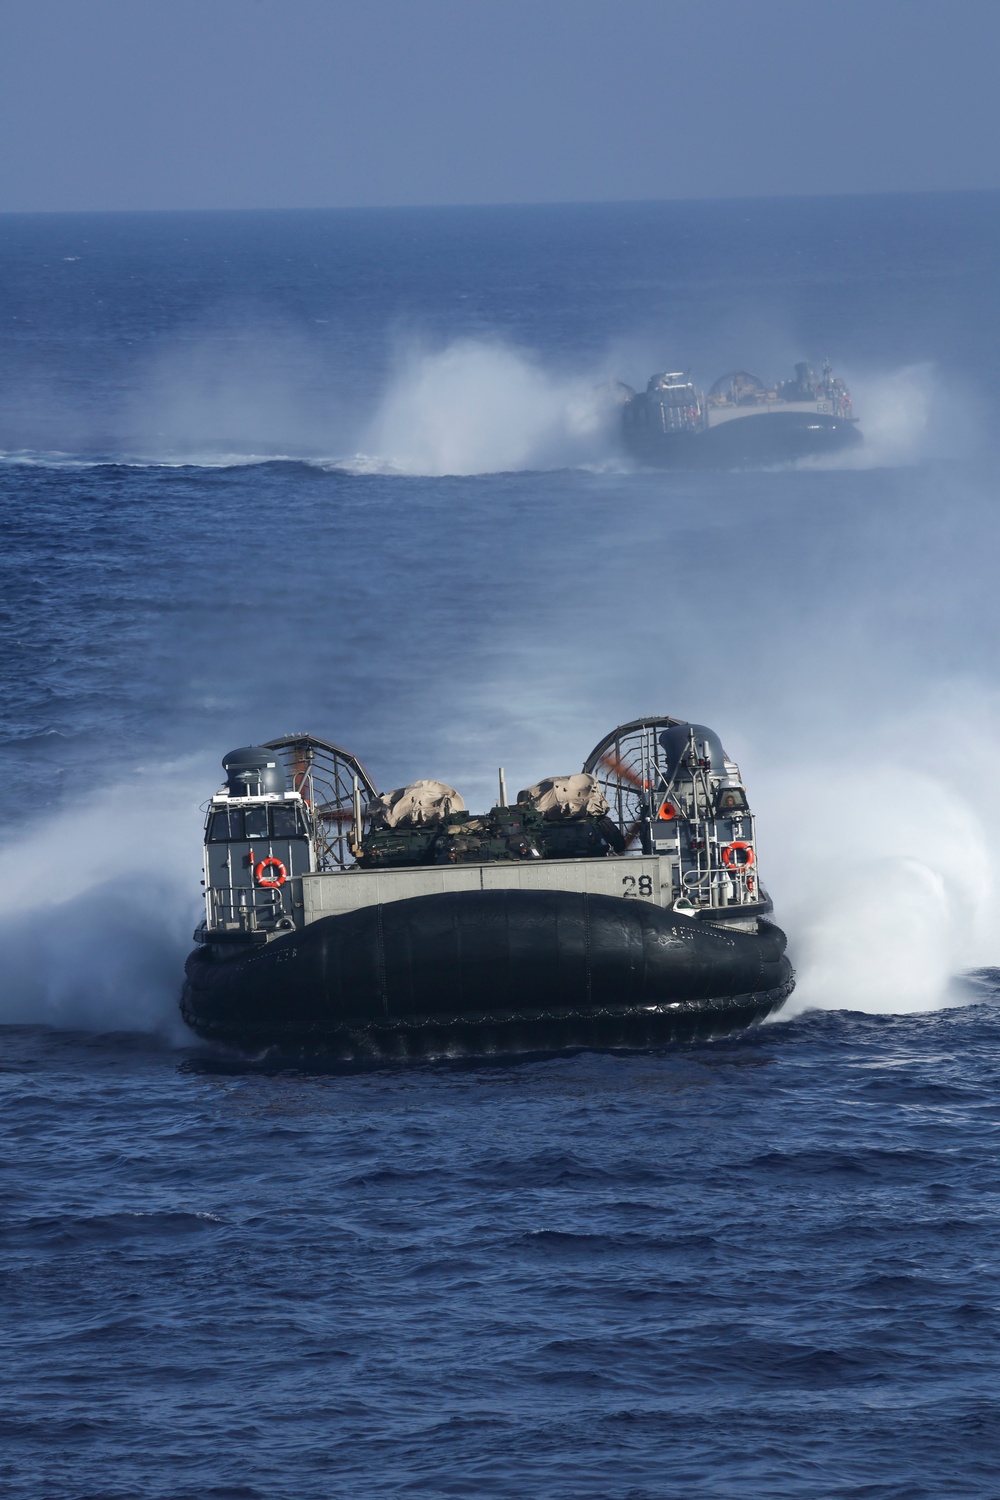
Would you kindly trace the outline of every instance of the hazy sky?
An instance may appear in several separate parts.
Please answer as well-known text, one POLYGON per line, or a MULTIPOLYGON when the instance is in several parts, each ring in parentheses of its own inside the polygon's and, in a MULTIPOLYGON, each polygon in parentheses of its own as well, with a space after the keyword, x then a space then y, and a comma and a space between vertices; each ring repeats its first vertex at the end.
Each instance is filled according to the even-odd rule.
POLYGON ((996 78, 1000 57, 1000 0, 521 0, 0 0, 0 210, 292 207, 700 197, 1000 187, 1000 160, 996 78))

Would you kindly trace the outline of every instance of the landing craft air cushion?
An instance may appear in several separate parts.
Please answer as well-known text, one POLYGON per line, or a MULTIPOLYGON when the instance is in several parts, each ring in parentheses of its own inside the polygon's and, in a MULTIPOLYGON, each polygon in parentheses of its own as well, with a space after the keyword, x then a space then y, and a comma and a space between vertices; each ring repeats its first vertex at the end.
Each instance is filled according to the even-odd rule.
POLYGON ((530 1053, 585 1047, 647 1047, 698 1036, 720 1036, 758 1021, 781 1005, 793 987, 792 972, 757 865, 755 825, 739 770, 707 727, 656 715, 620 726, 600 740, 577 775, 550 777, 525 790, 509 806, 502 771, 499 801, 484 815, 471 815, 457 792, 440 782, 420 781, 381 796, 359 759, 334 744, 303 734, 232 752, 223 762, 228 780, 210 801, 205 832, 205 914, 187 965, 181 1012, 203 1037, 243 1047, 318 1051, 349 1059, 530 1053))
POLYGON ((651 376, 645 392, 637 393, 622 383, 618 388, 623 443, 639 462, 656 467, 741 468, 784 463, 807 457, 841 452, 862 442, 848 387, 825 362, 820 378, 805 362, 796 365, 794 379, 769 387, 748 371, 733 371, 717 380, 705 396, 681 371, 651 376))

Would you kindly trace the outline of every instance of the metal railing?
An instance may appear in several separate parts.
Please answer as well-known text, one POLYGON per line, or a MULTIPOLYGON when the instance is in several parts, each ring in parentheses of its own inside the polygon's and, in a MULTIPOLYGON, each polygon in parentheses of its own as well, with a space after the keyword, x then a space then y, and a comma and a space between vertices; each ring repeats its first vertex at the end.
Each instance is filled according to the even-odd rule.
POLYGON ((208 890, 208 924, 210 928, 235 927, 251 931, 273 926, 285 913, 281 890, 252 887, 235 887, 231 889, 214 887, 208 890))

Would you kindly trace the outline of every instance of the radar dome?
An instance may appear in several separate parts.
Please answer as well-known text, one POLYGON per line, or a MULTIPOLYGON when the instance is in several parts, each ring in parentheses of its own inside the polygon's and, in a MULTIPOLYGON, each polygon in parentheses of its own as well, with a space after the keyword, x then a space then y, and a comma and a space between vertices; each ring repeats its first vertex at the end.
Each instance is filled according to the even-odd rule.
POLYGON ((250 746, 237 749, 225 756, 222 763, 227 775, 227 786, 231 796, 242 797, 284 793, 288 787, 284 765, 275 751, 259 746, 250 746))

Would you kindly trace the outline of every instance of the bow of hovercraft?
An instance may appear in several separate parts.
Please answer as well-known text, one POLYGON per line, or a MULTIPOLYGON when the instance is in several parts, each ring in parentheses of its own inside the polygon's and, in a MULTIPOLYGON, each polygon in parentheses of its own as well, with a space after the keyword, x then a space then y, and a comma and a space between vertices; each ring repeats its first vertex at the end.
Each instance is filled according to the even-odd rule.
POLYGON ((381 795, 357 757, 330 742, 303 735, 233 752, 224 759, 227 781, 208 805, 204 858, 205 911, 187 967, 181 1012, 200 1035, 243 1046, 315 1051, 349 1059, 525 1053, 583 1047, 635 1047, 724 1034, 759 1020, 783 1003, 794 982, 770 899, 759 881, 755 824, 741 776, 712 729, 662 716, 619 725, 594 748, 579 773, 547 777, 508 800, 501 772, 499 801, 484 814, 470 813, 454 788, 426 779, 381 795))

